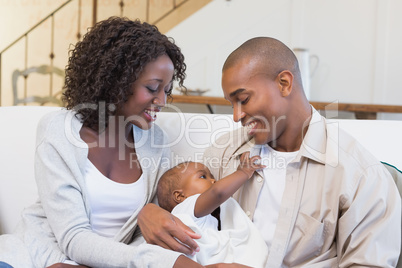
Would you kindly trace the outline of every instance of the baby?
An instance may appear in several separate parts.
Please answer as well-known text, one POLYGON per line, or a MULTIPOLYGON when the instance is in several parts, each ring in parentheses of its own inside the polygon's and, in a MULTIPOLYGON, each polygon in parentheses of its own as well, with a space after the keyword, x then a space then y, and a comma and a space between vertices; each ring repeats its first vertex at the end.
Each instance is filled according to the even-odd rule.
POLYGON ((241 155, 241 163, 236 172, 216 181, 206 166, 196 162, 187 162, 179 164, 166 172, 160 179, 157 192, 159 205, 177 217, 185 224, 202 236, 197 242, 201 250, 194 256, 187 256, 203 265, 218 263, 237 263, 254 267, 264 267, 267 257, 268 249, 259 232, 234 199, 230 198, 247 180, 251 178, 254 171, 266 167, 255 162, 259 160, 259 156, 249 157, 249 151, 241 155))

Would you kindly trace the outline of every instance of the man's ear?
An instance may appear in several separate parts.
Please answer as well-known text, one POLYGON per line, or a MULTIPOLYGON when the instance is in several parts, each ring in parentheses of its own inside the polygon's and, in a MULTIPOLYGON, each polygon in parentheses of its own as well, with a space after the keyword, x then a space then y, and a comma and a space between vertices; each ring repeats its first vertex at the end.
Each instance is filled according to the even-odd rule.
POLYGON ((286 97, 290 95, 292 91, 293 87, 293 75, 289 70, 285 70, 280 73, 279 73, 277 77, 280 88, 281 94, 284 97, 286 97))
POLYGON ((187 198, 183 195, 183 191, 181 189, 179 190, 174 190, 173 195, 174 201, 178 204, 184 201, 187 198))

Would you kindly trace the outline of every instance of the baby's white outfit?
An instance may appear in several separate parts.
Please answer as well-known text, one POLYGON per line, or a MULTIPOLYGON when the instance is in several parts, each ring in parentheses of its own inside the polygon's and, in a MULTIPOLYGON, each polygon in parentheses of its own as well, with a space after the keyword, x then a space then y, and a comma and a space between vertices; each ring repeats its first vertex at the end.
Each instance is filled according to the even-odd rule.
POLYGON ((219 263, 237 263, 254 267, 265 267, 265 263, 268 255, 268 248, 260 233, 235 200, 230 198, 220 206, 221 231, 218 230, 218 222, 216 218, 211 215, 198 218, 194 216, 194 210, 196 201, 200 194, 189 197, 179 204, 173 209, 172 214, 179 218, 185 224, 197 233, 202 235, 201 239, 196 240, 201 250, 194 256, 188 256, 199 263, 205 265, 219 263))

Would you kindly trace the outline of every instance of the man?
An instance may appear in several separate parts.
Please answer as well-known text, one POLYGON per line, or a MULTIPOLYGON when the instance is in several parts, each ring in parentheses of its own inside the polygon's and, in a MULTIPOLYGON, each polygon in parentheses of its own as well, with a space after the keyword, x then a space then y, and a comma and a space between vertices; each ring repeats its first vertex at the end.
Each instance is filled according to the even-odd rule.
MULTIPOLYGON (((259 37, 246 42, 230 54, 223 67, 222 84, 224 95, 233 105, 233 120, 241 122, 244 127, 221 137, 204 153, 204 161, 216 178, 220 179, 236 170, 243 152, 250 151, 252 155, 260 155, 266 168, 258 172, 237 191, 234 197, 260 231, 270 251, 266 267, 395 267, 401 248, 401 199, 391 176, 381 163, 334 123, 329 123, 312 108, 305 96, 297 60, 292 51, 281 42, 273 38, 259 37)), ((197 246, 191 238, 197 238, 189 230, 183 231, 182 223, 170 215, 164 214, 152 204, 144 208, 139 217, 139 224, 146 241, 186 253, 194 252, 197 246), (178 243, 173 236, 188 246, 178 243)))
POLYGON ((233 172, 239 163, 239 155, 245 151, 260 155, 268 165, 264 170, 256 173, 234 196, 260 231, 270 249, 267 267, 295 267, 299 266, 322 267, 346 267, 353 266, 376 267, 395 267, 400 253, 401 237, 401 200, 391 176, 385 168, 350 136, 339 129, 335 123, 329 123, 312 108, 304 94, 297 59, 291 50, 278 40, 261 37, 249 40, 229 55, 223 67, 222 84, 225 98, 233 104, 233 121, 241 121, 244 128, 234 133, 230 133, 217 140, 204 154, 205 161, 216 178, 221 178, 233 172), (230 139, 230 146, 219 146, 226 143, 230 139))

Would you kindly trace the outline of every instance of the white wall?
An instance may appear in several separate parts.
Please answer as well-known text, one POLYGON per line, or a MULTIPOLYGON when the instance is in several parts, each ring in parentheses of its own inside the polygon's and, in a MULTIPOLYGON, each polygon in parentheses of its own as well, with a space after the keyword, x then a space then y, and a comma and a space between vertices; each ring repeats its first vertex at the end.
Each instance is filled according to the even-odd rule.
MULTIPOLYGON (((220 82, 222 65, 228 54, 249 38, 257 36, 271 36, 279 39, 292 48, 303 47, 319 57, 320 61, 319 67, 311 80, 310 100, 402 105, 402 88, 399 78, 402 72, 402 0, 219 0, 215 0, 167 33, 175 39, 185 54, 188 68, 186 85, 190 88, 212 89, 206 94, 214 96, 222 96, 220 82)), ((2 49, 44 16, 60 5, 65 0, 0 0, 0 49, 2 49)), ((64 68, 67 58, 67 46, 60 42, 75 43, 77 25, 76 18, 72 21, 63 14, 56 17, 56 27, 66 29, 55 39, 56 51, 55 65, 64 68)), ((11 105, 11 71, 24 66, 24 44, 22 40, 18 46, 5 54, 3 60, 8 63, 3 66, 3 105, 11 105)), ((48 25, 29 38, 30 53, 35 55, 28 62, 28 67, 39 63, 39 59, 48 58, 50 42, 46 40, 45 45, 33 47, 34 39, 42 39, 47 36, 51 25, 48 25)), ((119 14, 118 0, 99 0, 98 19, 119 14)), ((83 10, 81 33, 85 33, 87 25, 91 22, 91 0, 82 0, 83 10)), ((127 6, 134 6, 126 16, 133 18, 143 9, 139 1, 125 1, 127 6)), ((381 114, 378 118, 385 119, 390 118, 402 120, 402 115, 381 114)), ((44 91, 48 88, 48 81, 43 78, 31 82, 37 85, 44 85, 44 91)), ((76 12, 78 1, 73 1, 65 12, 70 13, 76 12)), ((59 79, 55 86, 61 86, 63 80, 59 79)))
MULTIPOLYGON (((311 80, 310 100, 317 101, 402 105, 402 84, 398 82, 402 71, 402 0, 230 0, 215 0, 167 33, 176 40, 185 55, 188 68, 186 85, 190 88, 210 89, 207 95, 222 96, 220 82, 222 65, 228 54, 249 38, 257 36, 269 36, 279 39, 291 48, 300 47, 309 49, 310 53, 318 56, 320 62, 317 70, 311 80)), ((381 119, 402 119, 402 115, 380 114, 381 119)))

